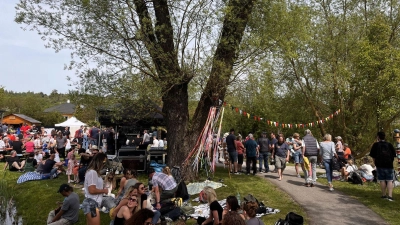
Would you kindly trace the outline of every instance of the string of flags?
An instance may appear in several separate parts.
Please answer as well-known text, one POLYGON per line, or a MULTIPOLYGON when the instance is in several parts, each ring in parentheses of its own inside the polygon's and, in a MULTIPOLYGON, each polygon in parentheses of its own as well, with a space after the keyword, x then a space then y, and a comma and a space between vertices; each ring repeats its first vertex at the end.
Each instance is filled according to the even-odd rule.
POLYGON ((333 113, 328 116, 323 118, 323 119, 311 122, 305 123, 283 123, 266 119, 266 118, 261 117, 253 114, 253 115, 226 102, 222 104, 226 107, 231 108, 231 110, 236 112, 245 117, 254 119, 255 121, 264 122, 264 121, 270 126, 286 128, 300 128, 313 127, 319 124, 322 124, 329 121, 329 120, 333 119, 333 117, 338 115, 341 111, 340 109, 339 109, 333 113))

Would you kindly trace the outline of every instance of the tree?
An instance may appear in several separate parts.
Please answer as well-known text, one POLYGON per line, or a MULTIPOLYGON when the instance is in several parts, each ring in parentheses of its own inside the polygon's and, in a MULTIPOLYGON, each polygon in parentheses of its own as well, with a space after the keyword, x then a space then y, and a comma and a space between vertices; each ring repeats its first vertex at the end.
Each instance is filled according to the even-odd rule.
POLYGON ((231 78, 234 65, 239 56, 240 43, 256 0, 202 1, 193 1, 163 0, 151 1, 135 0, 131 1, 83 0, 64 1, 44 0, 39 2, 35 0, 21 0, 17 7, 17 13, 16 22, 24 24, 38 32, 44 39, 48 40, 47 46, 52 47, 57 51, 66 48, 73 49, 73 58, 70 64, 70 68, 83 66, 90 59, 96 62, 98 67, 105 70, 107 74, 117 76, 128 73, 151 77, 160 87, 163 105, 163 111, 169 132, 168 141, 170 165, 181 164, 206 120, 210 106, 215 104, 214 98, 224 99, 231 78), (208 68, 209 74, 193 117, 189 124, 188 99, 188 87, 195 74, 205 67, 208 68), (214 27, 218 27, 221 31, 216 31, 214 27))

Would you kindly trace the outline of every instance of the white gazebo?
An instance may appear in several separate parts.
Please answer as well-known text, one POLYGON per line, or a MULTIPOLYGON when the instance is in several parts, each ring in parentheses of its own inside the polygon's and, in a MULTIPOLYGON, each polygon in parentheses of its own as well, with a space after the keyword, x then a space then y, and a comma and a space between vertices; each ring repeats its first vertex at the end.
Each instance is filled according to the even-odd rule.
POLYGON ((79 120, 75 117, 72 117, 67 120, 61 123, 57 124, 55 124, 55 127, 69 127, 70 129, 71 136, 74 137, 72 136, 76 133, 74 132, 80 128, 80 126, 87 126, 87 125, 79 120))

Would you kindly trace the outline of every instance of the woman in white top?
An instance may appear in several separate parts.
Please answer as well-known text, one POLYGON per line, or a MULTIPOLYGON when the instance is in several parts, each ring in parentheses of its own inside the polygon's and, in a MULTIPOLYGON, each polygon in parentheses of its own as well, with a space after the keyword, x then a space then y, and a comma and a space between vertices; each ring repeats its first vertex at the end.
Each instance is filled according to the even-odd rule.
POLYGON ((339 158, 338 157, 335 150, 335 144, 331 141, 332 137, 330 134, 326 134, 323 139, 325 140, 319 144, 320 146, 320 155, 324 164, 326 172, 326 176, 328 181, 330 191, 333 191, 332 179, 333 173, 333 157, 339 158))
POLYGON ((84 214, 86 217, 87 224, 92 225, 100 225, 100 218, 99 207, 101 206, 103 195, 108 194, 108 189, 103 187, 103 180, 100 175, 100 171, 102 170, 107 159, 107 156, 103 153, 97 153, 93 158, 88 167, 87 171, 85 175, 84 188, 85 194, 85 198, 82 204, 82 207, 84 214))

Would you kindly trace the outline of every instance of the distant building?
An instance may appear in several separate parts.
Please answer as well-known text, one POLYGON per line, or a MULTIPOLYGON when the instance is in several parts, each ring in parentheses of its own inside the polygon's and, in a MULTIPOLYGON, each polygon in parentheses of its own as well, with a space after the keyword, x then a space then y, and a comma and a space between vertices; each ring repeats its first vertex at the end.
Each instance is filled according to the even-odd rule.
POLYGON ((11 115, 4 116, 2 122, 11 125, 16 125, 18 126, 22 124, 26 123, 31 126, 33 125, 40 126, 41 122, 25 115, 23 114, 9 114, 11 115))
POLYGON ((59 105, 48 108, 44 110, 44 113, 57 112, 61 114, 66 120, 72 117, 75 112, 76 105, 71 103, 70 103, 69 99, 66 103, 63 103, 59 105))

